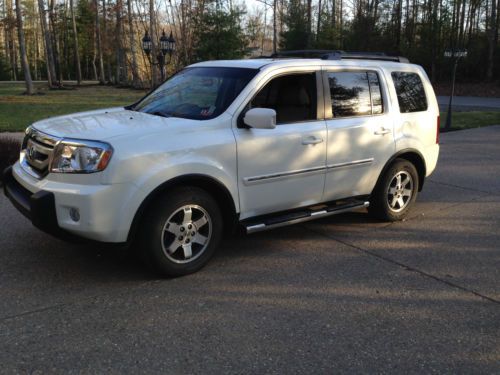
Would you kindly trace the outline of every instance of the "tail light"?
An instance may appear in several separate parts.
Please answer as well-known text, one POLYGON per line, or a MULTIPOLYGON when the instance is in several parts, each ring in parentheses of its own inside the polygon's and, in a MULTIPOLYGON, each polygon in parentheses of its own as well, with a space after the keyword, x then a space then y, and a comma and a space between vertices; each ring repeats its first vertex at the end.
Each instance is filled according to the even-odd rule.
POLYGON ((440 116, 437 116, 437 121, 436 138, 436 144, 439 144, 440 127, 440 116))

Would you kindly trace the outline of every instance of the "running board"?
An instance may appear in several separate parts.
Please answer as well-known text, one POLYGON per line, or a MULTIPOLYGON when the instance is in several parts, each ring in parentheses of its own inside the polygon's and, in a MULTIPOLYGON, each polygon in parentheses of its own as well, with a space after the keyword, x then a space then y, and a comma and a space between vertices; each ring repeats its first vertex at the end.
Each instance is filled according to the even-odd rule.
POLYGON ((369 201, 365 201, 363 202, 358 202, 332 207, 324 206, 320 209, 316 210, 311 209, 307 209, 303 211, 298 211, 278 216, 270 217, 260 222, 256 220, 251 222, 246 223, 242 222, 242 224, 246 230, 247 234, 250 234, 290 225, 304 222, 352 211, 357 209, 369 207, 369 201))

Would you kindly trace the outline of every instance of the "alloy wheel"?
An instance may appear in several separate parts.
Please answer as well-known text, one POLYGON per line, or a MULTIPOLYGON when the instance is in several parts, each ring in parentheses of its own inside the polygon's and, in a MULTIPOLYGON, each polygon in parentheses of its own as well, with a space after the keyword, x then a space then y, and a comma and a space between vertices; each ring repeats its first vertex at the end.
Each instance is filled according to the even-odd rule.
POLYGON ((212 233, 212 224, 211 219, 207 211, 200 206, 189 204, 178 208, 167 220, 162 231, 161 238, 162 249, 166 257, 170 260, 176 263, 183 264, 191 262, 200 257, 205 251, 209 244, 212 233))

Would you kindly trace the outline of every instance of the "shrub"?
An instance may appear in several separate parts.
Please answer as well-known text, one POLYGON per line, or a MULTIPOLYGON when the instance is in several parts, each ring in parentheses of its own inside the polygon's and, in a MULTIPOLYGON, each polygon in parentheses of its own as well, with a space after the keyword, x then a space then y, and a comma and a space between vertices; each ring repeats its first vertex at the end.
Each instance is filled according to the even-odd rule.
POLYGON ((15 162, 19 157, 19 153, 21 144, 20 141, 11 137, 4 137, 0 136, 0 173, 4 172, 4 169, 11 165, 15 163, 15 162))

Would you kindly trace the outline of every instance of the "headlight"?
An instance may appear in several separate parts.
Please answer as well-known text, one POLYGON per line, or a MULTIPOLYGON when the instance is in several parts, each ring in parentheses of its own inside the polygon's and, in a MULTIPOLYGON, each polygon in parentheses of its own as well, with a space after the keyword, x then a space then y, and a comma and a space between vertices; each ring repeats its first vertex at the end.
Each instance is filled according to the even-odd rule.
POLYGON ((64 139, 55 147, 50 168, 50 172, 63 173, 90 173, 102 171, 107 167, 113 152, 112 147, 106 143, 91 141, 85 141, 64 139))

